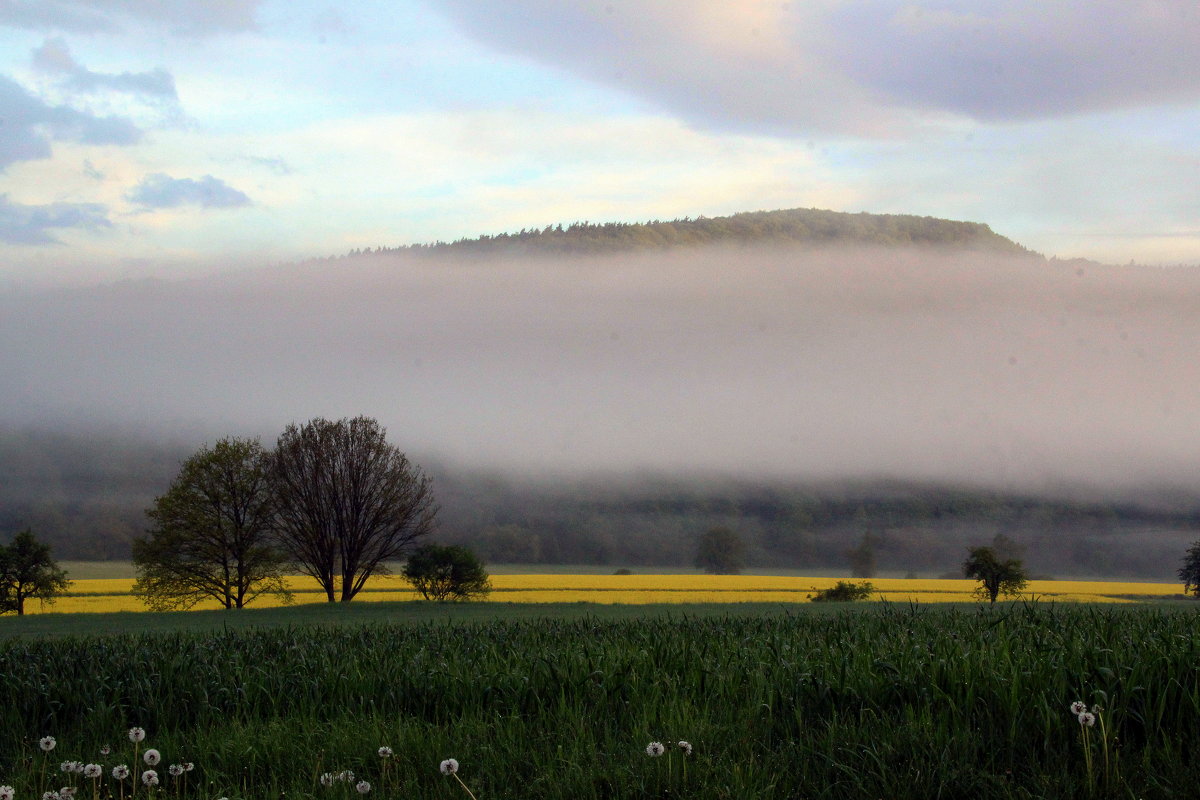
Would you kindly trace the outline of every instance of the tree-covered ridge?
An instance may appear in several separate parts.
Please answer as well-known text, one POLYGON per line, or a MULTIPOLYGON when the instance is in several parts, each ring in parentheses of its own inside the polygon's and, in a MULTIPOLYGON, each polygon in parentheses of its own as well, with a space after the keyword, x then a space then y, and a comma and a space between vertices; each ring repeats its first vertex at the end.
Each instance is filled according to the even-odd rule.
POLYGON ((725 244, 822 245, 838 243, 878 246, 918 245, 977 249, 990 252, 1030 255, 1031 251, 992 231, 987 224, 911 215, 848 213, 814 209, 790 209, 786 210, 748 212, 721 217, 700 217, 638 223, 604 223, 576 222, 475 238, 429 244, 350 251, 349 256, 402 253, 511 255, 516 254, 591 254, 725 244))

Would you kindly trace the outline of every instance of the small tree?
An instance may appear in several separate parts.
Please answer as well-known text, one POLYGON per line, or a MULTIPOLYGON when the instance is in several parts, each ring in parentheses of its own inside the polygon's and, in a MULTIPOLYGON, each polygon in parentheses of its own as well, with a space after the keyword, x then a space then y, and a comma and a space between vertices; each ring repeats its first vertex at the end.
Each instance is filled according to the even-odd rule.
POLYGON ((715 527, 702 534, 698 541, 695 565, 711 574, 739 574, 744 566, 744 544, 738 534, 726 527, 715 527))
POLYGON ((240 609, 262 593, 273 593, 288 601, 292 598, 282 579, 287 557, 276 547, 273 539, 274 503, 271 490, 269 458, 257 440, 221 439, 212 448, 204 447, 185 461, 172 485, 146 512, 154 526, 147 536, 133 541, 133 560, 138 576, 133 590, 154 610, 186 609, 207 598, 216 599, 225 609, 240 609))
POLYGON ((1002 593, 1007 597, 1017 595, 1027 584, 1027 579, 1021 560, 1014 558, 1001 560, 991 547, 977 547, 969 550, 969 555, 963 566, 964 577, 977 579, 981 584, 975 591, 980 598, 987 598, 992 604, 996 602, 998 595, 1002 593))
POLYGON ((467 548, 453 545, 447 546, 430 543, 421 546, 409 557, 403 570, 403 575, 421 594, 424 599, 441 601, 452 600, 466 600, 486 596, 491 590, 490 580, 482 562, 467 548))
POLYGON ((30 529, 16 534, 9 546, 0 546, 0 613, 15 611, 19 616, 24 614, 26 599, 38 599, 44 602, 53 603, 57 596, 68 588, 70 582, 65 571, 51 558, 49 546, 37 541, 30 529))
POLYGON ((1178 577, 1184 584, 1184 592, 1200 599, 1200 541, 1196 541, 1189 549, 1186 554, 1182 565, 1178 572, 1178 577))
POLYGON ((851 574, 858 578, 871 578, 875 576, 877 570, 877 566, 874 546, 876 540, 869 532, 864 534, 858 546, 848 549, 845 553, 851 568, 851 574))

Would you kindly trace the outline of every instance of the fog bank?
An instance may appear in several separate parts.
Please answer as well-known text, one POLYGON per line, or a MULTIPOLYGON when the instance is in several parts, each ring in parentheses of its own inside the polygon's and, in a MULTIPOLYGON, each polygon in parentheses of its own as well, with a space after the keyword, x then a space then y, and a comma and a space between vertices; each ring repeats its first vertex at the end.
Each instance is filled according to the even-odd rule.
POLYGON ((1149 484, 1189 489, 1200 482, 1200 271, 1113 267, 922 250, 710 250, 556 260, 451 261, 413 257, 363 258, 182 282, 134 282, 93 288, 0 293, 0 424, 121 425, 163 436, 189 430, 201 436, 256 432, 272 438, 288 421, 362 414, 378 417, 400 447, 459 463, 535 476, 644 471, 816 480, 882 477, 975 484, 1020 490, 1082 485, 1123 490, 1149 484))

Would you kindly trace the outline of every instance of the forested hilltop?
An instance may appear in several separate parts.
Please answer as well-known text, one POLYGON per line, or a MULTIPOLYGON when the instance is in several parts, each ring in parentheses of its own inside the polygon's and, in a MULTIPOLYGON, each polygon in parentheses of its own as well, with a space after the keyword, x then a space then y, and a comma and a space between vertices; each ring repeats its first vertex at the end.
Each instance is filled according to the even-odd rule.
POLYGON ((915 245, 960 248, 1015 255, 1034 255, 1031 251, 992 231, 986 224, 920 216, 838 212, 815 209, 792 209, 748 212, 721 217, 700 217, 638 223, 603 223, 577 222, 447 242, 356 250, 343 257, 377 254, 423 253, 433 254, 526 255, 600 254, 635 250, 722 245, 814 245, 847 244, 885 246, 915 245))
MULTIPOLYGON (((456 468, 417 457, 432 479, 441 511, 437 540, 468 545, 492 562, 537 564, 594 564, 643 568, 691 566, 698 536, 716 525, 732 528, 745 542, 750 567, 849 570, 848 550, 866 548, 878 569, 927 575, 955 572, 969 546, 987 543, 1000 534, 1025 550, 1027 564, 1038 574, 1127 576, 1172 581, 1179 559, 1200 528, 1200 505, 1187 496, 1106 500, 1037 496, 967 488, 878 481, 809 485, 798 482, 692 478, 669 476, 617 483, 599 478, 535 484, 512 476, 456 468)), ((128 559, 131 539, 147 527, 144 511, 166 488, 194 447, 128 436, 67 434, 28 430, 0 432, 0 542, 28 526, 63 559, 128 559)))

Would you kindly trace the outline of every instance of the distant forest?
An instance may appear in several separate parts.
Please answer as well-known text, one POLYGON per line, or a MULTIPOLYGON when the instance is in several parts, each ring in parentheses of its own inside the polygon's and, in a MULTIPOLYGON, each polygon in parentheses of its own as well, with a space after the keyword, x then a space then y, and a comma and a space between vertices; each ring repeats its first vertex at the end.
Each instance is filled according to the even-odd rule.
MULTIPOLYGON (((822 485, 671 478, 532 483, 509 476, 457 470, 416 459, 431 476, 441 509, 438 540, 469 545, 491 562, 538 564, 595 564, 648 569, 692 564, 698 535, 717 525, 732 527, 746 542, 750 567, 849 570, 848 550, 869 543, 880 571, 934 575, 956 572, 969 545, 987 544, 999 533, 1024 549, 1027 566, 1036 574, 1062 576, 1095 575, 1135 577, 1171 581, 1187 546, 1200 535, 1200 503, 1148 497, 1146 502, 1102 502, 1015 495, 953 487, 866 482, 822 485)), ((25 430, 0 432, 0 542, 28 526, 62 559, 128 559, 131 539, 146 529, 145 508, 165 489, 194 447, 118 437, 25 430)))
POLYGON ((599 254, 638 250, 719 245, 825 245, 839 243, 888 247, 910 245, 963 248, 1015 255, 1037 255, 991 230, 986 224, 917 216, 837 212, 812 208, 739 213, 729 216, 688 218, 640 223, 603 223, 577 222, 447 242, 354 250, 341 258, 385 254, 528 255, 599 254))

